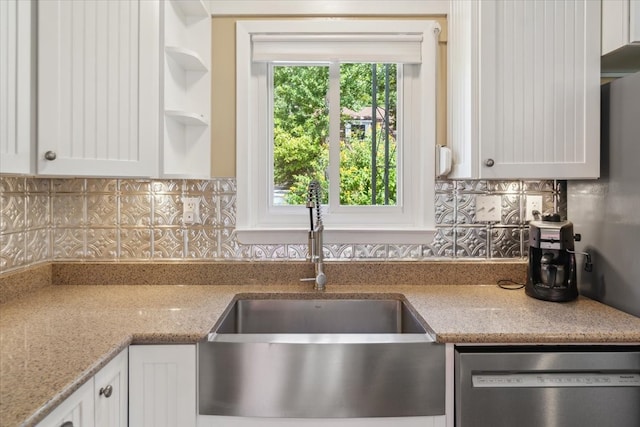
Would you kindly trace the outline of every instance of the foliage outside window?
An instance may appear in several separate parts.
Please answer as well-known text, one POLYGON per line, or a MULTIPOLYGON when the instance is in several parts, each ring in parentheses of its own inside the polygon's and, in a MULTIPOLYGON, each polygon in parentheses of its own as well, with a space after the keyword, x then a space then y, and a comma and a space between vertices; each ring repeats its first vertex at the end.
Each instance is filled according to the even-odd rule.
MULTIPOLYGON (((397 64, 346 63, 340 65, 340 205, 395 205, 397 197, 396 158, 397 149, 395 124, 397 115, 397 64)), ((311 179, 317 179, 323 186, 324 203, 328 202, 329 125, 328 102, 329 79, 328 66, 320 65, 277 65, 272 67, 273 77, 274 187, 282 189, 281 204, 298 205, 305 203, 307 186, 311 179)))

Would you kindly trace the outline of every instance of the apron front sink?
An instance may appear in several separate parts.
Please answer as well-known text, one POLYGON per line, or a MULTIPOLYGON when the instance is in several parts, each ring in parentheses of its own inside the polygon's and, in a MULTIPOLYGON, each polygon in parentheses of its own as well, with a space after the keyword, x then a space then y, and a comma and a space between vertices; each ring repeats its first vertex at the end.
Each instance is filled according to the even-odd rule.
POLYGON ((292 418, 329 418, 431 416, 444 414, 445 380, 444 344, 435 343, 429 329, 406 301, 397 297, 370 299, 344 299, 336 295, 334 299, 239 298, 232 302, 206 340, 198 343, 199 413, 205 415, 292 418))

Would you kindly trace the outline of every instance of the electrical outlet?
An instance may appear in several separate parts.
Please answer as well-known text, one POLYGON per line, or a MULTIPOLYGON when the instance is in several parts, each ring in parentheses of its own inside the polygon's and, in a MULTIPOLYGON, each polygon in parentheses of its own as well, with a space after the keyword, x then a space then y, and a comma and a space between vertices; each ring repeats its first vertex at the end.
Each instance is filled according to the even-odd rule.
POLYGON ((183 224, 196 224, 200 223, 200 214, 199 209, 200 201, 200 197, 182 197, 183 207, 183 224))
POLYGON ((476 197, 476 220, 482 222, 501 222, 502 217, 501 206, 502 197, 493 195, 489 196, 485 195, 480 195, 476 197))
POLYGON ((531 221, 535 219, 533 215, 533 211, 537 210, 541 215, 543 211, 543 197, 540 195, 528 195, 526 198, 526 208, 525 215, 526 213, 525 220, 527 221, 531 221))

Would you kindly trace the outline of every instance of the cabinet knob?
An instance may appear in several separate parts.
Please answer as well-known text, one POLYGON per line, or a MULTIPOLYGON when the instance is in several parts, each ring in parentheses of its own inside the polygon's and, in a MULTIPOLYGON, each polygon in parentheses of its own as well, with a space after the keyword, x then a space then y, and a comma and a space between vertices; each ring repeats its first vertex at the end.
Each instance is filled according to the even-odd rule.
POLYGON ((107 398, 108 398, 112 395, 113 389, 114 388, 110 385, 107 386, 99 389, 99 395, 103 395, 107 398))
POLYGON ((67 421, 63 423, 60 427, 74 427, 73 422, 71 421, 67 421))
POLYGON ((493 159, 490 158, 485 161, 485 165, 488 167, 490 167, 494 166, 495 163, 493 159))
POLYGON ((51 161, 55 160, 57 156, 55 152, 53 151, 48 151, 44 154, 44 158, 47 160, 51 161))

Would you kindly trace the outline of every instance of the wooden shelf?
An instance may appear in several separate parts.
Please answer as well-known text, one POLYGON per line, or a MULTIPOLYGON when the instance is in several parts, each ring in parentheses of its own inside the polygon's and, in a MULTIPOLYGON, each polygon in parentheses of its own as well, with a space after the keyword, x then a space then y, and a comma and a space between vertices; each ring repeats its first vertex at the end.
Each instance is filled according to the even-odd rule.
POLYGON ((210 16, 210 13, 208 9, 203 0, 172 0, 172 2, 181 13, 186 17, 199 17, 204 18, 210 16))
POLYGON ((166 54, 170 57, 185 70, 190 71, 196 71, 207 72, 208 68, 198 54, 194 51, 180 47, 172 46, 166 46, 165 49, 166 54))
POLYGON ((176 110, 165 110, 165 115, 169 118, 177 121, 185 125, 194 126, 208 126, 208 123, 205 118, 201 115, 196 113, 184 111, 176 110))

